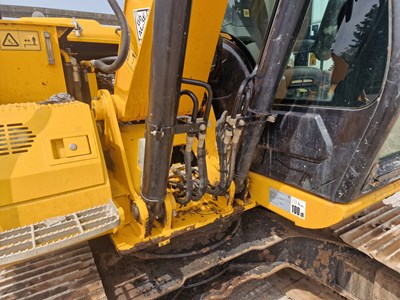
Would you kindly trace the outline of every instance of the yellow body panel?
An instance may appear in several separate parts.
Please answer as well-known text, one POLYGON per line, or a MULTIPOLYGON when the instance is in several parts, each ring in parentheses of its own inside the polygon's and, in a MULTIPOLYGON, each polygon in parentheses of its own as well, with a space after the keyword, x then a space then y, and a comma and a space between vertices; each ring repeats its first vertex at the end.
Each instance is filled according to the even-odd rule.
MULTIPOLYGON (((114 100, 116 104, 118 118, 123 121, 144 120, 147 114, 147 109, 149 85, 151 48, 153 44, 152 37, 152 22, 147 22, 141 43, 138 41, 137 30, 135 26, 134 14, 134 10, 150 8, 149 13, 148 20, 153 19, 152 10, 153 1, 149 0, 143 1, 126 1, 124 10, 127 20, 130 25, 131 39, 130 50, 127 61, 117 73, 115 83, 115 91, 114 100)), ((203 0, 201 1, 193 1, 184 67, 183 77, 199 80, 207 82, 226 6, 227 1, 221 1, 203 0)), ((182 97, 179 108, 179 115, 192 113, 192 104, 187 97, 182 97)), ((204 89, 189 87, 196 95, 200 102, 203 97, 204 89)), ((186 89, 184 85, 182 89, 186 89)))
POLYGON ((9 103, 18 103, 32 101, 43 101, 53 94, 61 92, 66 92, 66 87, 62 65, 58 41, 58 35, 56 27, 52 26, 19 24, 19 23, 10 24, 6 21, 0 21, 0 44, 7 45, 0 47, 0 64, 3 70, 0 75, 0 104, 9 103), (49 64, 46 48, 46 44, 44 34, 49 33, 51 41, 54 58, 54 64, 49 64))
MULTIPOLYGON (((95 20, 81 19, 75 19, 83 30, 78 37, 74 31, 70 32, 67 37, 68 41, 77 42, 93 43, 110 44, 118 44, 120 39, 119 34, 115 31, 116 27, 112 26, 108 26, 102 25, 95 20)), ((72 28, 74 27, 71 18, 19 18, 16 22, 24 24, 38 25, 59 27, 72 28)))
MULTIPOLYGON (((77 20, 83 29, 79 37, 73 30, 72 19, 66 18, 22 18, 17 20, 7 21, 0 20, 0 63, 5 71, 0 74, 0 104, 30 102, 36 102, 45 100, 52 95, 61 92, 66 92, 66 86, 62 62, 59 40, 64 34, 68 34, 66 39, 71 42, 111 44, 118 44, 120 37, 114 27, 104 26, 93 20, 77 20), (52 53, 54 57, 54 63, 49 63, 44 34, 49 33, 51 43, 52 53)), ((94 73, 88 73, 91 95, 97 95, 97 87, 94 73)))
POLYGON ((0 229, 4 230, 37 222, 47 218, 66 214, 109 202, 111 195, 108 178, 101 150, 90 109, 88 105, 75 101, 62 104, 44 105, 28 103, 0 106, 0 186, 1 196, 0 219, 0 229))
MULTIPOLYGON (((231 215, 235 212, 241 212, 246 208, 238 206, 235 209, 232 205, 232 200, 228 201, 229 197, 219 197, 218 201, 213 200, 212 196, 206 195, 201 202, 197 202, 191 203, 185 207, 178 210, 172 195, 168 194, 165 200, 166 209, 169 213, 175 211, 177 215, 167 214, 167 220, 164 226, 156 223, 150 235, 146 236, 137 234, 132 225, 120 228, 116 233, 112 234, 112 239, 119 252, 131 252, 133 248, 137 249, 156 244, 160 246, 167 244, 171 237, 181 234, 185 232, 211 224, 217 220, 231 215)), ((233 188, 230 194, 231 199, 233 199, 233 188)), ((249 208, 254 206, 249 203, 249 208)))
POLYGON ((400 191, 400 181, 395 182, 384 187, 378 190, 368 194, 347 204, 335 203, 289 185, 258 174, 251 172, 249 177, 250 183, 250 187, 249 191, 252 200, 256 202, 257 204, 273 211, 292 221, 297 225, 302 227, 315 229, 324 228, 331 226, 380 201, 399 191, 400 191), (303 219, 271 203, 270 198, 270 187, 284 194, 306 202, 306 211, 305 218, 303 219))

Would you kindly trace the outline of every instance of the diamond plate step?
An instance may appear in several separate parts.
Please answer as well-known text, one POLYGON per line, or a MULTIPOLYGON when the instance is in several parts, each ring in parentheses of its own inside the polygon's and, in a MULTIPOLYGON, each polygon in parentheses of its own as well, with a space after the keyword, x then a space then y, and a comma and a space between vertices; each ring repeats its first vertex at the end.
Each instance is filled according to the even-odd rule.
POLYGON ((88 240, 107 232, 120 224, 120 220, 117 208, 111 201, 110 203, 63 216, 47 219, 42 222, 6 231, 0 233, 0 266, 6 265, 47 253, 75 244, 88 240))
POLYGON ((400 193, 396 193, 382 202, 364 210, 357 214, 333 227, 333 232, 348 244, 372 257, 396 271, 400 273, 400 193))

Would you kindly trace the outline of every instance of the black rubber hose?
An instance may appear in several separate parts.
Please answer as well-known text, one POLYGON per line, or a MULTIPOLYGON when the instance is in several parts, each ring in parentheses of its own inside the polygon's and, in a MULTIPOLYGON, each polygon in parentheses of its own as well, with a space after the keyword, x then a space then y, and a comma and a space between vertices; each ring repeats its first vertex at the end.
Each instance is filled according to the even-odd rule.
POLYGON ((117 56, 110 56, 106 57, 100 58, 97 60, 107 64, 112 63, 119 57, 117 56))
POLYGON ((184 90, 180 92, 181 97, 183 95, 187 95, 191 99, 193 103, 193 107, 191 121, 192 123, 196 123, 197 118, 198 114, 198 109, 199 103, 197 98, 195 94, 189 90, 184 90))
POLYGON ((216 140, 219 158, 220 174, 220 178, 217 186, 212 186, 206 191, 209 193, 216 196, 222 195, 225 191, 224 188, 226 184, 227 178, 227 148, 223 141, 221 137, 222 137, 224 129, 224 125, 226 117, 227 111, 224 111, 220 118, 217 122, 216 127, 216 134, 217 138, 216 140))
POLYGON ((208 96, 208 99, 205 112, 203 117, 205 122, 207 123, 209 118, 210 110, 211 112, 211 107, 213 99, 213 92, 211 87, 209 84, 202 81, 190 79, 188 78, 182 78, 182 83, 188 84, 191 85, 200 86, 204 88, 207 92, 208 96))
POLYGON ((231 147, 230 158, 230 164, 228 174, 228 179, 226 184, 226 188, 227 190, 230 186, 233 180, 234 172, 235 168, 236 160, 238 145, 233 143, 231 147))
POLYGON ((203 197, 207 190, 208 177, 207 172, 206 155, 205 146, 205 142, 204 142, 202 147, 198 147, 197 150, 197 158, 199 173, 199 185, 198 189, 195 194, 194 192, 193 195, 192 200, 197 201, 201 199, 203 197))
POLYGON ((191 152, 184 151, 184 155, 186 179, 186 194, 185 199, 183 199, 179 197, 175 197, 176 202, 182 205, 185 205, 189 203, 192 197, 193 183, 192 176, 191 157, 191 152))
POLYGON ((227 144, 226 146, 223 142, 222 145, 223 147, 220 156, 221 157, 220 159, 222 162, 220 172, 220 182, 218 186, 219 186, 219 195, 223 195, 226 191, 227 178, 228 174, 227 157, 227 144))
POLYGON ((116 0, 108 0, 108 2, 115 14, 119 22, 121 29, 122 34, 121 41, 122 39, 119 53, 117 57, 111 65, 106 64, 100 60, 92 60, 91 63, 95 68, 97 68, 103 72, 108 74, 113 73, 119 69, 123 64, 127 58, 129 50, 130 38, 130 33, 128 25, 125 17, 123 13, 116 0))
POLYGON ((243 80, 240 86, 236 96, 231 115, 234 118, 236 118, 237 113, 238 114, 243 103, 244 96, 245 90, 251 80, 255 77, 257 70, 257 68, 255 68, 252 73, 243 80))
POLYGON ((249 88, 246 92, 246 94, 243 105, 242 110, 241 112, 243 116, 246 115, 248 110, 252 94, 252 90, 249 88))

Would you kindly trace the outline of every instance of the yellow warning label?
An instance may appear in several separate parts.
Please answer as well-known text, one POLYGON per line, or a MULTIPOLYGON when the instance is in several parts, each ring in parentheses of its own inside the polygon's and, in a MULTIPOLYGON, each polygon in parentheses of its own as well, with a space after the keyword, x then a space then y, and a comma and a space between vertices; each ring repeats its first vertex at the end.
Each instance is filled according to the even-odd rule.
POLYGON ((40 51, 41 49, 39 37, 39 33, 35 31, 10 31, 0 30, 0 49, 5 50, 21 50, 36 51, 40 51))
POLYGON ((317 59, 314 53, 311 52, 309 56, 309 66, 315 66, 317 63, 317 59))
POLYGON ((134 49, 130 48, 128 54, 126 61, 127 65, 133 70, 134 70, 134 68, 136 61, 136 53, 132 50, 134 49))

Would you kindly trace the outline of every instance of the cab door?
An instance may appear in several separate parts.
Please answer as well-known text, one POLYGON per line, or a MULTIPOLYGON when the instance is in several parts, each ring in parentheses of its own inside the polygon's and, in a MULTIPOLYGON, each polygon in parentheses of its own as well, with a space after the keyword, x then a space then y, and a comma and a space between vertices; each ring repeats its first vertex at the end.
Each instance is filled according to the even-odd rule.
POLYGON ((308 17, 300 24, 301 28, 277 91, 272 113, 276 115, 276 122, 267 123, 251 167, 253 171, 311 192, 334 202, 346 203, 362 195, 362 190, 371 178, 371 171, 379 158, 379 154, 384 143, 399 114, 399 78, 400 68, 399 40, 400 17, 400 5, 399 1, 367 0, 362 1, 350 0, 313 0, 309 8, 308 17))

